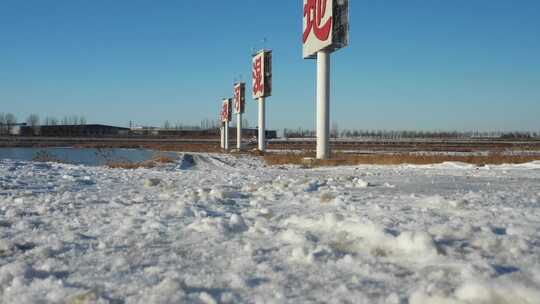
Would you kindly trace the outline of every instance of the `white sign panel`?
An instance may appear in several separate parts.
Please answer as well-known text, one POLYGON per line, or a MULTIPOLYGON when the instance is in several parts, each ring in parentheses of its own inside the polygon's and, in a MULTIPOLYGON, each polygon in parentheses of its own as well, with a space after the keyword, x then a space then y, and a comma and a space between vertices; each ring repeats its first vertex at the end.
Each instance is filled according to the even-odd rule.
POLYGON ((253 57, 252 62, 252 91, 253 99, 258 99, 265 96, 265 62, 264 58, 265 52, 259 52, 253 57))
POLYGON ((303 54, 304 58, 311 58, 316 55, 317 52, 325 49, 333 45, 333 2, 336 0, 303 0, 303 54))
POLYGON ((231 104, 231 99, 224 99, 222 104, 221 119, 222 122, 226 122, 231 121, 232 117, 231 104))
POLYGON ((235 113, 238 114, 243 114, 245 111, 245 83, 236 83, 234 87, 234 99, 235 113))

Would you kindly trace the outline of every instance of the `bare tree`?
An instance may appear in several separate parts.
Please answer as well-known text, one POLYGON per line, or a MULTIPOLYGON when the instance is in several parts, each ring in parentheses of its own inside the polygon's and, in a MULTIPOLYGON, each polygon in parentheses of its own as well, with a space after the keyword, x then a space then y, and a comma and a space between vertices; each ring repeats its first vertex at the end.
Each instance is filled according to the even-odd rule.
POLYGON ((5 115, 5 119, 7 124, 11 124, 12 125, 17 123, 17 119, 16 116, 10 113, 8 113, 5 115))
POLYGON ((42 125, 47 126, 54 126, 59 124, 59 120, 56 118, 51 116, 47 116, 43 121, 42 125))
POLYGON ((5 115, 4 113, 0 113, 0 135, 5 135, 7 132, 7 125, 5 115))
POLYGON ((87 121, 86 123, 86 119, 85 117, 81 115, 79 118, 79 123, 77 124, 82 125, 86 125, 87 121))
POLYGON ((79 122, 79 117, 76 115, 72 115, 69 120, 71 125, 77 125, 79 122))
POLYGON ((333 123, 332 126, 331 130, 330 135, 332 138, 338 138, 339 136, 339 128, 337 123, 333 123))
POLYGON ((10 134, 17 123, 17 119, 14 114, 8 113, 0 113, 0 135, 6 135, 10 134))
POLYGON ((28 125, 28 126, 32 127, 41 125, 40 124, 40 119, 38 114, 33 114, 29 115, 26 121, 28 125))
POLYGON ((249 120, 247 118, 243 118, 242 120, 242 124, 243 128, 248 128, 250 127, 249 120))
POLYGON ((40 119, 38 114, 30 114, 27 119, 26 121, 28 126, 32 128, 34 136, 35 135, 39 135, 40 131, 40 119))
POLYGON ((163 129, 166 129, 167 130, 171 128, 171 125, 169 121, 167 120, 166 120, 163 125, 163 129))

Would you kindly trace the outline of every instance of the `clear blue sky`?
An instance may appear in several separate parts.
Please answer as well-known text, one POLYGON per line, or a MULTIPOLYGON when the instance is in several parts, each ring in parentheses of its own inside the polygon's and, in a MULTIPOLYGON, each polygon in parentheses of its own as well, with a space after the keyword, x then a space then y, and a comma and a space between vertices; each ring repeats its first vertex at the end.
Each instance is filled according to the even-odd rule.
MULTIPOLYGON (((302 0, 244 0, 226 1, 176 0, 172 1, 74 0, 0 0, 0 112, 13 112, 21 121, 32 111, 44 116, 85 115, 88 122, 127 125, 129 120, 148 125, 161 125, 164 120, 197 125, 201 119, 217 117, 221 98, 232 95, 232 83, 241 77, 250 83, 250 55, 253 48, 268 47, 274 50, 274 93, 267 103, 269 128, 315 128, 315 62, 302 59, 301 42, 302 0)), ((378 129, 513 130, 540 130, 540 0, 351 0, 351 45, 332 56, 332 85, 331 118, 342 128, 378 129)), ((247 116, 253 126, 256 120, 256 103, 248 98, 247 116)))

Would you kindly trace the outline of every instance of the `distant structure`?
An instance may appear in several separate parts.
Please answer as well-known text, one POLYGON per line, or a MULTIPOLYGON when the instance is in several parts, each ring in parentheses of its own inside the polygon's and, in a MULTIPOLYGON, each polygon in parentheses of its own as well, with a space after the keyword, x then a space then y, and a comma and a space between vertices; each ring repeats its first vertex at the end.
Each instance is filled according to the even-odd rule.
MULTIPOLYGON (((152 136, 173 137, 193 139, 212 139, 220 136, 220 128, 204 129, 178 130, 174 129, 166 129, 150 127, 138 127, 136 128, 132 128, 129 133, 133 136, 152 136)), ((242 128, 242 138, 252 138, 258 136, 258 128, 242 128)), ((277 138, 277 130, 266 130, 266 138, 271 139, 277 138)), ((233 128, 230 128, 229 137, 233 138, 233 128)))
POLYGON ((129 135, 129 129, 120 127, 96 124, 88 124, 86 125, 64 125, 42 126, 37 127, 23 126, 20 129, 20 136, 32 136, 55 137, 97 137, 110 136, 129 135))
POLYGON ((22 128, 27 126, 27 124, 25 123, 14 123, 16 124, 11 124, 6 126, 8 131, 8 135, 19 135, 21 134, 21 130, 22 128))
MULTIPOLYGON (((21 124, 12 130, 12 135, 29 136, 56 137, 104 137, 108 136, 115 137, 163 137, 193 139, 213 139, 219 137, 219 128, 182 130, 174 129, 166 129, 151 127, 143 127, 127 128, 98 124, 76 125, 63 125, 29 126, 25 124, 21 124)), ((242 138, 256 138, 258 134, 258 128, 244 128, 242 131, 242 138)), ((266 130, 266 138, 270 139, 277 138, 277 130, 266 130)), ((231 128, 230 137, 233 133, 231 127, 231 128)))

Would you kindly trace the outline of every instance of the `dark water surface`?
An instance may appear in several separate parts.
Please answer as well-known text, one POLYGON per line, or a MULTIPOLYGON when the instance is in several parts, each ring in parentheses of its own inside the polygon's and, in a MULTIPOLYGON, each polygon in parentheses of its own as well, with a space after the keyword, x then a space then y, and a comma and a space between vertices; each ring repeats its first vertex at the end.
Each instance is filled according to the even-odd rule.
POLYGON ((50 161, 81 165, 98 166, 105 165, 109 163, 122 162, 137 163, 151 159, 157 155, 177 158, 178 154, 174 152, 160 152, 151 150, 137 149, 113 149, 109 148, 105 149, 85 148, 0 148, 0 159, 8 159, 26 161, 50 161))

